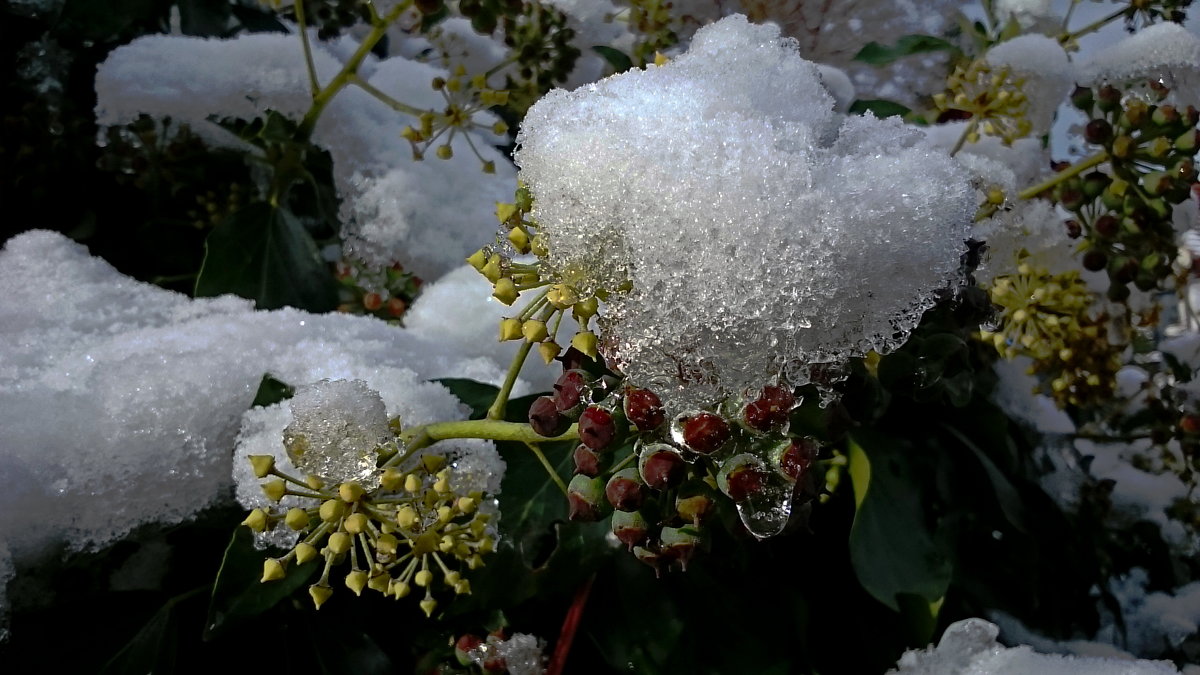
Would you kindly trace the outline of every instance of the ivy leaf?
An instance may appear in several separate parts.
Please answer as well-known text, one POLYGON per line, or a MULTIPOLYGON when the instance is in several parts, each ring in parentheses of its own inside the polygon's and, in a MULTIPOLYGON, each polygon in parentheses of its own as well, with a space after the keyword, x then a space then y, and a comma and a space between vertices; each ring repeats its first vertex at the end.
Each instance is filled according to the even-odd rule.
POLYGON ((273 377, 270 373, 265 373, 261 380, 251 407, 265 407, 291 398, 294 394, 295 388, 273 377))
POLYGON ((301 565, 289 564, 284 579, 261 583, 263 561, 271 552, 256 549, 249 529, 239 526, 235 530, 227 548, 213 587, 204 629, 206 640, 215 637, 244 620, 266 611, 307 583, 323 562, 318 558, 301 565))
POLYGON ((333 310, 337 303, 337 295, 333 280, 321 259, 315 242, 303 226, 289 210, 263 202, 257 202, 248 205, 227 218, 214 228, 206 240, 206 254, 195 286, 195 296, 208 297, 231 293, 254 300, 260 309, 273 309, 289 306, 317 313, 333 310))
POLYGON ((941 601, 949 585, 952 570, 949 559, 927 522, 918 469, 913 460, 914 454, 904 441, 866 430, 858 430, 849 442, 849 468, 856 504, 856 511, 850 533, 851 561, 860 583, 875 598, 896 612, 902 611, 900 594, 917 595, 932 606, 941 601))
POLYGON ((889 47, 872 41, 866 45, 855 55, 854 60, 867 63, 876 66, 882 66, 890 64, 900 58, 916 54, 943 51, 957 52, 959 48, 947 41, 930 35, 908 35, 900 38, 894 46, 889 47))
POLYGON ((207 589, 205 586, 169 599, 147 622, 139 631, 101 670, 101 675, 136 674, 164 672, 176 672, 178 665, 178 650, 179 620, 177 614, 177 606, 192 599, 207 589))
POLYGON ((857 99, 851 106, 849 110, 851 114, 863 115, 867 112, 870 112, 879 118, 885 118, 895 116, 904 116, 913 111, 905 105, 893 101, 881 99, 857 99))
POLYGON ((615 73, 619 73, 624 72, 633 68, 633 64, 631 58, 623 52, 608 46, 593 46, 592 49, 602 57, 613 68, 615 73))

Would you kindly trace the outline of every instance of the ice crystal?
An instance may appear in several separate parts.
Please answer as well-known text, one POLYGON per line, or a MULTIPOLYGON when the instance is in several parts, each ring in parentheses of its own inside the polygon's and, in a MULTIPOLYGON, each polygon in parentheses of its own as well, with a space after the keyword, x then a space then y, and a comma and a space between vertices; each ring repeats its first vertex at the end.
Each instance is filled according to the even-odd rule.
POLYGON ((1081 65, 1081 77, 1084 82, 1092 84, 1109 83, 1115 86, 1139 85, 1149 80, 1160 80, 1170 88, 1178 89, 1183 103, 1195 103, 1200 101, 1200 39, 1181 25, 1170 22, 1162 22, 1146 27, 1108 48, 1098 52, 1081 65))
POLYGON ((898 346, 933 301, 933 292, 954 282, 974 203, 968 176, 950 157, 927 146, 922 135, 897 121, 854 116, 839 124, 817 71, 774 26, 756 26, 736 15, 697 32, 689 51, 664 66, 625 73, 572 92, 553 91, 530 110, 519 138, 518 165, 535 198, 533 217, 548 235, 550 268, 583 290, 633 288, 611 296, 603 324, 602 348, 635 384, 656 389, 669 404, 700 404, 754 387, 783 374, 796 383, 805 366, 898 346))
POLYGON ((315 475, 330 483, 358 481, 369 490, 378 486, 376 467, 378 446, 391 436, 383 400, 361 380, 323 380, 308 386, 300 388, 289 402, 294 421, 284 430, 284 444, 294 465, 307 474, 315 475))

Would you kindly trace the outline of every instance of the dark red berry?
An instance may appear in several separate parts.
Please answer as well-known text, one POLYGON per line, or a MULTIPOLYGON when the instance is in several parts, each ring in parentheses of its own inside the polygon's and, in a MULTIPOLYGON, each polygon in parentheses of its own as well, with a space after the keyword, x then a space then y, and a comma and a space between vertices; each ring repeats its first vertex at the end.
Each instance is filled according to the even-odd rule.
POLYGON ((580 417, 579 424, 579 435, 581 443, 594 450, 602 450, 610 445, 616 433, 616 425, 611 413, 603 408, 592 406, 585 410, 580 417))
POLYGON ((623 405, 627 419, 640 431, 651 431, 662 425, 665 420, 665 415, 660 398, 653 392, 647 389, 636 389, 630 389, 625 393, 623 405))
POLYGON ((455 644, 455 656, 460 665, 467 666, 474 663, 472 652, 477 649, 483 644, 483 640, 478 636, 471 634, 466 634, 459 638, 455 644))
POLYGON ((1110 238, 1116 235, 1119 230, 1119 222, 1113 215, 1103 215, 1096 219, 1093 228, 1098 235, 1105 238, 1110 238))
POLYGON ((608 502, 619 511, 635 511, 641 507, 644 499, 643 485, 638 475, 638 470, 631 468, 626 468, 613 475, 606 484, 605 493, 608 502))
POLYGON ((639 463, 639 467, 642 478, 646 485, 653 489, 660 491, 679 483, 684 477, 686 473, 686 466, 682 456, 671 449, 644 451, 639 463))
POLYGON ((1200 433, 1200 415, 1190 414, 1182 416, 1179 425, 1182 431, 1186 433, 1193 434, 1200 433))
POLYGON ((731 433, 728 423, 721 417, 706 411, 685 420, 683 424, 683 441, 692 451, 706 455, 715 452, 729 440, 731 433))
POLYGON ((807 473, 818 456, 819 446, 815 440, 807 438, 794 439, 784 451, 780 459, 780 467, 783 473, 793 480, 799 480, 807 473))
POLYGON ((741 502, 764 489, 766 481, 766 474, 761 468, 754 464, 745 464, 731 471, 727 478, 727 492, 730 498, 737 502, 741 502))
POLYGON ((1093 249, 1084 254, 1082 262, 1085 269, 1092 271, 1098 271, 1106 268, 1108 260, 1107 255, 1101 251, 1093 249))
POLYGON ((584 445, 580 445, 575 449, 573 457, 575 465, 575 472, 590 477, 594 477, 600 474, 601 468, 601 463, 600 456, 594 451, 584 445))
POLYGON ((553 400, 559 412, 566 412, 576 407, 581 401, 583 392, 587 386, 587 376, 583 371, 575 370, 570 370, 563 373, 553 386, 554 390, 553 400))
POLYGON ((783 387, 775 386, 764 387, 761 396, 747 405, 743 413, 743 419, 747 426, 758 431, 767 431, 786 422, 790 411, 795 402, 795 398, 791 391, 783 387))
POLYGON ((1078 238, 1082 235, 1082 226, 1077 220, 1071 219, 1064 222, 1069 237, 1073 239, 1078 238))
POLYGON ((531 428, 540 435, 549 437, 561 434, 569 426, 568 421, 558 410, 553 398, 546 396, 537 398, 530 407, 528 417, 531 428))
POLYGON ((1098 118, 1089 121, 1085 128, 1084 133, 1085 138, 1090 144, 1101 145, 1112 139, 1112 127, 1110 123, 1103 119, 1098 118))
POLYGON ((602 517, 605 482, 600 478, 590 478, 581 474, 576 474, 572 479, 568 487, 569 519, 579 521, 590 522, 598 520, 602 517))

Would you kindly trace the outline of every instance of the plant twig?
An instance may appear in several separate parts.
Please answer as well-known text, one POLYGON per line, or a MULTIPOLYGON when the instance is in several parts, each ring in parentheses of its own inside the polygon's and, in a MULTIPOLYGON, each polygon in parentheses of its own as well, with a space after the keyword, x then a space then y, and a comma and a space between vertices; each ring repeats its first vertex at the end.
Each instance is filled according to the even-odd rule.
POLYGON ((550 463, 538 445, 534 443, 526 442, 526 445, 537 458, 545 469, 553 482, 558 486, 562 493, 566 496, 568 492, 567 486, 561 477, 550 463))

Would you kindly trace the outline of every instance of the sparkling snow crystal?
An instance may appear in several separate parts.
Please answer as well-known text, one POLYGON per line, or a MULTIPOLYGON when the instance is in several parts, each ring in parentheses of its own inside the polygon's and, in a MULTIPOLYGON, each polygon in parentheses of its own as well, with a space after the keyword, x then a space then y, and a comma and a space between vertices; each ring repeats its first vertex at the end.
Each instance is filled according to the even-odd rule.
POLYGON ((996 642, 999 630, 995 625, 979 619, 968 619, 953 624, 947 628, 937 647, 910 651, 902 656, 894 673, 898 675, 1177 675, 1178 671, 1168 662, 1138 661, 1046 655, 1036 653, 1026 646, 1007 648, 996 642))
POLYGON ((1169 87, 1181 89, 1183 102, 1194 103, 1200 100, 1200 39, 1182 26, 1171 22, 1161 22, 1144 28, 1109 48, 1099 52, 1083 63, 1081 67, 1083 81, 1089 83, 1107 82, 1117 86, 1129 84, 1142 84, 1145 80, 1160 79, 1169 87))
POLYGON ((932 302, 933 291, 954 283, 974 204, 967 173, 944 153, 926 146, 923 135, 894 120, 852 117, 839 124, 814 64, 804 60, 774 26, 757 26, 736 15, 698 31, 689 51, 666 65, 628 72, 572 92, 553 91, 530 110, 521 132, 517 161, 535 199, 534 217, 549 237, 549 263, 556 273, 588 292, 632 282, 632 291, 613 295, 606 310, 602 344, 635 384, 653 387, 670 401, 700 403, 756 386, 782 374, 798 383, 807 364, 836 361, 874 349, 884 352, 900 344, 932 302))
POLYGON ((298 390, 289 402, 293 420, 284 430, 284 444, 294 465, 306 474, 315 475, 332 484, 348 481, 361 481, 368 490, 377 487, 376 466, 378 455, 375 448, 391 437, 383 399, 360 380, 323 380, 298 390))

